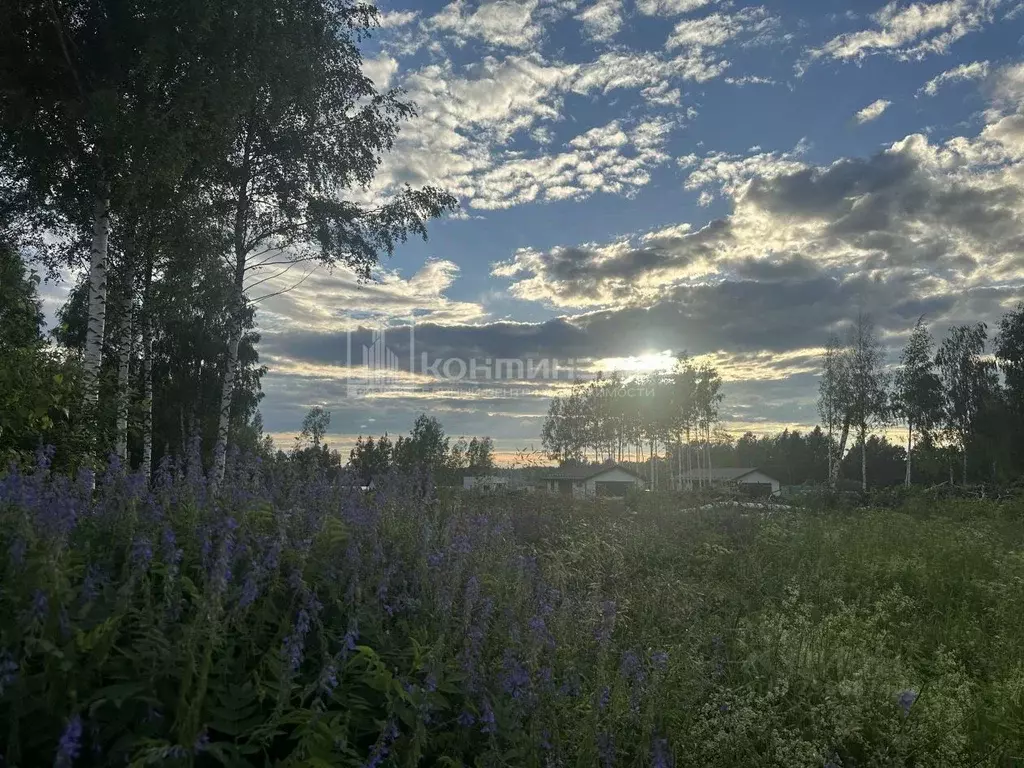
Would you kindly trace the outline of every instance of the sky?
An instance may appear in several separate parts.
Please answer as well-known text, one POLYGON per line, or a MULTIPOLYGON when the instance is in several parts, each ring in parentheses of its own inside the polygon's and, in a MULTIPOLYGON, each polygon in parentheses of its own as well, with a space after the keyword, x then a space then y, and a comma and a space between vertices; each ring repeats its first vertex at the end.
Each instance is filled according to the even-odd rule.
POLYGON ((1024 0, 951 0, 929 3, 778 0, 759 5, 710 0, 433 0, 415 4, 381 3, 381 28, 363 46, 366 73, 382 88, 402 87, 419 114, 406 123, 371 188, 353 192, 359 200, 382 199, 405 184, 442 186, 460 198, 460 213, 430 225, 428 242, 409 242, 384 261, 371 284, 359 284, 345 268, 312 271, 294 290, 259 304, 265 428, 286 448, 308 408, 319 404, 333 412, 329 440, 343 450, 357 434, 406 433, 419 412, 439 418, 449 436, 491 435, 503 456, 540 446, 540 429, 550 400, 576 375, 657 369, 677 350, 716 364, 725 382, 721 426, 733 433, 814 426, 820 357, 828 337, 863 310, 872 316, 894 363, 911 327, 923 314, 939 339, 952 324, 983 321, 992 325, 1024 296, 1024 0), (365 389, 355 385, 380 328, 386 350, 365 389), (520 374, 510 360, 524 361, 534 375, 520 374))

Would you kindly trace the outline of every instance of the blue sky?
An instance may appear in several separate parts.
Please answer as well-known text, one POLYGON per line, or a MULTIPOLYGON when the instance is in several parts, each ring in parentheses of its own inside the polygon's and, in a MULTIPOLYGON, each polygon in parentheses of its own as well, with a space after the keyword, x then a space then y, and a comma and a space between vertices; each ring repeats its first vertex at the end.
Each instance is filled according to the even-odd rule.
POLYGON ((401 87, 418 108, 363 200, 384 198, 401 183, 441 185, 460 197, 462 213, 432 226, 428 243, 409 243, 383 264, 376 285, 358 286, 344 269, 315 273, 297 289, 262 306, 259 319, 268 374, 262 408, 267 429, 283 438, 295 432, 307 407, 331 408, 333 440, 340 448, 359 433, 404 432, 421 410, 438 417, 451 435, 490 434, 504 451, 538 444, 542 415, 563 382, 529 382, 521 391, 440 393, 410 374, 397 389, 368 399, 347 396, 346 331, 403 324, 413 314, 420 325, 417 347, 459 357, 548 356, 580 359, 583 371, 642 368, 662 349, 685 349, 718 365, 727 383, 722 425, 732 431, 766 431, 815 423, 816 364, 826 338, 863 308, 872 314, 894 358, 913 321, 924 311, 939 337, 951 323, 996 319, 1021 299, 1024 270, 1024 3, 1019 0, 952 0, 930 3, 767 2, 761 5, 705 0, 458 0, 382 5, 382 27, 364 47, 366 72, 383 88, 401 87))

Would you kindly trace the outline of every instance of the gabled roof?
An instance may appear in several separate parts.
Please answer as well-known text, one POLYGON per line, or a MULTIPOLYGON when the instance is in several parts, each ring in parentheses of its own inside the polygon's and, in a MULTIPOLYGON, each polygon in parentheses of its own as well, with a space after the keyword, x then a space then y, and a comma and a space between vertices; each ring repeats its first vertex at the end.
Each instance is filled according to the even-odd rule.
POLYGON ((645 479, 633 470, 620 464, 605 464, 596 466, 570 467, 553 468, 543 476, 545 480, 563 480, 584 481, 606 473, 613 470, 619 470, 627 473, 640 480, 645 479))
POLYGON ((728 467, 722 468, 712 468, 709 473, 707 469, 695 470, 683 474, 683 479, 707 479, 727 481, 738 481, 744 477, 755 472, 760 472, 767 477, 771 477, 755 467, 738 468, 728 467))

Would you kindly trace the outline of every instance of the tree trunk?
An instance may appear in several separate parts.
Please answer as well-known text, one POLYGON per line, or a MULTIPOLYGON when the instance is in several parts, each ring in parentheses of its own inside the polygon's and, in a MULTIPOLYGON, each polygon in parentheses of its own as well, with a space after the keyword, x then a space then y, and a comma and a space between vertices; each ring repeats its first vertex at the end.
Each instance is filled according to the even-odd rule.
POLYGON ((905 485, 908 489, 911 485, 913 437, 912 423, 908 418, 908 430, 907 453, 906 464, 905 485))
POLYGON ((153 432, 153 384, 152 373, 153 339, 151 292, 153 265, 151 256, 147 261, 142 311, 142 336, 143 350, 142 373, 143 384, 142 439, 142 458, 141 471, 148 480, 152 476, 153 432))
POLYGON ((848 438, 850 425, 849 420, 844 420, 841 432, 840 440, 839 444, 836 448, 835 457, 831 467, 830 485, 833 490, 837 488, 837 483, 842 460, 845 450, 845 446, 848 438))
POLYGON ((125 254, 128 261, 125 279, 125 295, 122 302, 122 318, 120 328, 118 351, 117 408, 116 443, 116 454, 124 466, 127 461, 127 447, 128 419, 131 396, 129 380, 131 355, 134 335, 133 328, 135 253, 129 248, 125 254))
POLYGON ((966 486, 968 481, 968 459, 966 445, 962 452, 962 484, 966 486))
POLYGON ((93 232, 90 253, 89 290, 88 315, 83 363, 83 393, 86 406, 94 407, 98 404, 99 388, 99 374, 102 361, 106 307, 108 246, 110 230, 109 203, 107 199, 97 198, 94 205, 93 222, 93 232))
POLYGON ((866 449, 866 428, 863 424, 860 429, 861 451, 861 462, 862 484, 862 491, 867 492, 867 472, 866 449))
POLYGON ((211 486, 213 493, 217 491, 224 477, 225 470, 231 409, 235 381, 241 332, 241 328, 239 324, 235 329, 229 343, 228 354, 228 360, 223 382, 217 437, 214 452, 214 464, 211 476, 211 486))

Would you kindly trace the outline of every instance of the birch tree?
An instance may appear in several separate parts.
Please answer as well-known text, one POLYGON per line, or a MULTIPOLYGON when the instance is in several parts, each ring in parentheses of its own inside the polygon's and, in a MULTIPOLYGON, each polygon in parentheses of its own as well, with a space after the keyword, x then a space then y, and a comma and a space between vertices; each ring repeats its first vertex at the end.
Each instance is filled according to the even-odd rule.
POLYGON ((907 445, 905 486, 910 487, 912 480, 912 458, 916 436, 928 437, 941 419, 942 403, 942 383, 935 370, 933 339, 923 321, 919 319, 901 355, 899 368, 895 376, 894 407, 907 425, 907 445))
MULTIPOLYGON (((362 70, 357 40, 376 23, 376 9, 350 0, 311 0, 302 4, 277 0, 253 0, 239 13, 229 48, 238 55, 234 87, 229 95, 233 111, 228 149, 220 164, 220 180, 214 191, 231 235, 231 248, 225 256, 234 274, 234 292, 229 305, 230 314, 240 319, 250 301, 258 302, 285 289, 280 281, 298 264, 343 265, 368 281, 379 258, 413 233, 426 237, 425 222, 455 208, 455 198, 435 188, 405 189, 379 205, 362 205, 341 196, 353 188, 370 184, 384 155, 392 146, 401 121, 415 113, 395 90, 380 94, 362 70)), ((226 357, 212 479, 215 486, 223 476, 241 329, 237 318, 226 357)))
POLYGON ((844 454, 851 424, 851 391, 849 373, 849 357, 847 348, 843 345, 837 335, 831 334, 826 346, 821 379, 819 385, 818 412, 826 427, 828 443, 828 476, 830 486, 835 489, 838 478, 840 463, 844 454), (836 433, 840 435, 837 443, 836 433))
POLYGON ((867 439, 870 428, 884 423, 888 412, 888 375, 884 369, 885 351, 876 333, 873 322, 867 314, 860 312, 850 332, 848 347, 849 410, 844 420, 857 427, 861 449, 861 474, 862 490, 867 491, 867 439))
POLYGON ((998 385, 994 361, 984 359, 987 336, 987 326, 983 322, 972 325, 962 325, 951 328, 948 335, 943 341, 936 356, 936 363, 942 378, 945 403, 945 421, 947 435, 958 449, 961 455, 961 482, 966 484, 968 476, 968 447, 977 430, 979 417, 986 399, 998 385))

